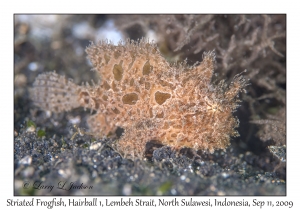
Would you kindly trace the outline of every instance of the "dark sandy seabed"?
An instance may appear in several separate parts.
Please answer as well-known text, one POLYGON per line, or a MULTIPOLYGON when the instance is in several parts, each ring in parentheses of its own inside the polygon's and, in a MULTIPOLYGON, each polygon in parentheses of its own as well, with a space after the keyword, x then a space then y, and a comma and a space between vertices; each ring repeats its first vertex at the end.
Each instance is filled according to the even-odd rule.
MULTIPOLYGON (((86 58, 85 47, 89 45, 89 40, 96 40, 96 34, 100 34, 106 30, 115 36, 119 34, 120 38, 131 36, 130 30, 137 30, 136 34, 145 35, 137 25, 120 27, 120 17, 91 15, 69 16, 48 16, 41 18, 15 15, 15 27, 14 60, 15 64, 14 77, 14 188, 15 195, 286 195, 286 165, 277 158, 266 147, 270 145, 275 145, 272 140, 262 141, 257 134, 260 128, 249 122, 254 114, 249 111, 249 101, 243 102, 235 115, 240 119, 240 126, 238 130, 241 136, 231 140, 231 144, 226 151, 218 150, 211 154, 199 151, 197 157, 188 149, 184 149, 179 152, 175 152, 168 147, 151 142, 147 145, 145 158, 140 160, 125 159, 118 153, 112 149, 114 144, 118 137, 103 139, 97 139, 89 135, 77 135, 73 141, 69 140, 76 131, 72 124, 78 124, 80 128, 87 129, 86 119, 91 113, 81 108, 65 113, 56 114, 43 111, 34 106, 29 96, 29 90, 36 76, 41 73, 54 70, 58 73, 74 79, 75 83, 80 84, 84 81, 90 82, 95 76, 95 72, 90 71, 91 67, 86 58), (114 19, 119 28, 112 30, 107 23, 114 19), (75 186, 87 187, 85 189, 69 189, 72 181, 75 186), (26 181, 32 185, 27 189, 23 188, 26 181), (46 188, 54 185, 52 191, 46 188)), ((253 103, 256 110, 267 110, 286 106, 279 103, 278 97, 274 97, 265 102, 253 103)), ((256 91, 266 94, 272 94, 272 89, 267 90, 255 83, 253 78, 251 82, 253 87, 248 95, 254 98, 256 91)), ((162 53, 170 57, 175 55, 167 52, 165 44, 159 44, 162 53)), ((277 86, 285 91, 285 81, 277 86)), ((274 53, 268 48, 265 56, 274 53)), ((179 50, 183 58, 185 49, 179 50)), ((118 128, 117 137, 121 134, 122 130, 118 128)), ((193 62, 193 56, 186 55, 193 62)), ((226 17, 217 17, 217 21, 226 17)), ((102 33, 101 39, 107 38, 102 33)), ((201 58, 201 50, 197 59, 201 58)), ((281 58, 278 62, 284 63, 281 58)), ((285 68, 282 75, 285 77, 285 68)), ((220 73, 222 69, 215 70, 220 73)))

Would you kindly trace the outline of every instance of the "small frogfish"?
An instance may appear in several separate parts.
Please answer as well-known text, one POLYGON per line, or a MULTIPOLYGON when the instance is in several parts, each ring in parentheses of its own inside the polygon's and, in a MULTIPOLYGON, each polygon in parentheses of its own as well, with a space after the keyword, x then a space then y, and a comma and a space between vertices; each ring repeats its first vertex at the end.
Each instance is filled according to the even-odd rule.
POLYGON ((233 113, 239 105, 238 95, 245 87, 247 83, 244 77, 239 74, 235 76, 228 86, 223 80, 217 84, 210 83, 214 72, 215 56, 214 51, 204 53, 201 62, 189 67, 185 62, 177 64, 170 64, 162 55, 155 44, 144 39, 138 41, 127 40, 116 45, 103 40, 96 44, 92 43, 86 49, 87 55, 99 77, 99 82, 91 85, 77 85, 73 81, 53 72, 44 73, 37 76, 32 89, 31 94, 34 104, 44 110, 55 112, 69 111, 78 107, 82 107, 93 110, 95 114, 91 115, 87 121, 90 133, 97 137, 104 137, 116 131, 117 127, 123 127, 124 131, 115 148, 126 157, 135 158, 144 156, 146 143, 154 139, 162 144, 178 150, 182 148, 191 148, 195 150, 204 150, 212 153, 217 149, 224 149, 230 145, 230 138, 238 135, 236 129, 240 123, 233 113))

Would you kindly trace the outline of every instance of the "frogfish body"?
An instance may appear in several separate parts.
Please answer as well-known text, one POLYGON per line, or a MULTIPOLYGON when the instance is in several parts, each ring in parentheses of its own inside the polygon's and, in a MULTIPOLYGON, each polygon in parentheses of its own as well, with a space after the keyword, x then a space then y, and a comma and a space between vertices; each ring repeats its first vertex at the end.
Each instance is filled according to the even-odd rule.
POLYGON ((225 149, 230 143, 230 137, 239 135, 235 129, 238 125, 238 119, 232 115, 238 106, 238 93, 245 88, 246 80, 238 74, 228 86, 222 81, 217 85, 210 84, 214 69, 215 56, 214 52, 204 53, 202 62, 198 65, 188 66, 184 63, 171 65, 165 59, 154 44, 143 39, 137 42, 128 40, 116 46, 105 41, 90 45, 86 50, 88 57, 99 76, 100 80, 98 84, 79 86, 64 77, 53 72, 41 74, 36 78, 31 93, 34 103, 42 109, 57 112, 69 111, 80 106, 96 111, 96 114, 91 115, 88 120, 88 125, 91 133, 99 138, 114 132, 117 127, 122 127, 124 132, 117 144, 117 149, 125 155, 133 158, 143 156, 146 143, 151 140, 156 140, 167 146, 177 149, 186 147, 198 150, 206 150, 212 153, 216 149, 225 149))

